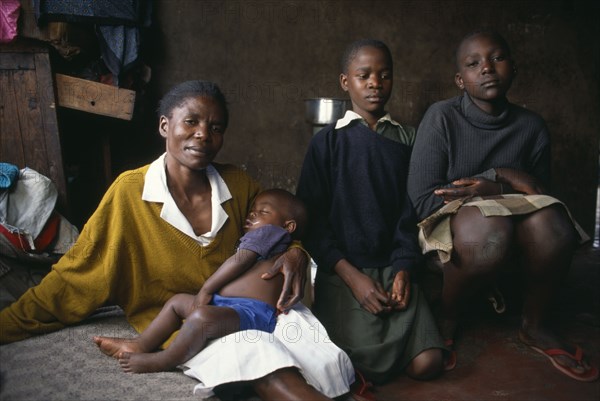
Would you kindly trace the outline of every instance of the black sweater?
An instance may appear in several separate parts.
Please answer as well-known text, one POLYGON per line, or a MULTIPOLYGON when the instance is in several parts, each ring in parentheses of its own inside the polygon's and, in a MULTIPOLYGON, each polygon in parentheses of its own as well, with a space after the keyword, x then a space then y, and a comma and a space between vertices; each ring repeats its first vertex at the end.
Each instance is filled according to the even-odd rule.
POLYGON ((357 268, 381 268, 392 265, 395 271, 411 269, 420 259, 420 251, 416 238, 416 217, 407 195, 406 185, 411 147, 385 138, 359 123, 355 122, 338 130, 334 129, 334 124, 325 127, 312 138, 302 168, 297 190, 297 194, 307 205, 309 213, 309 230, 303 242, 321 270, 332 272, 333 266, 344 257, 357 268))

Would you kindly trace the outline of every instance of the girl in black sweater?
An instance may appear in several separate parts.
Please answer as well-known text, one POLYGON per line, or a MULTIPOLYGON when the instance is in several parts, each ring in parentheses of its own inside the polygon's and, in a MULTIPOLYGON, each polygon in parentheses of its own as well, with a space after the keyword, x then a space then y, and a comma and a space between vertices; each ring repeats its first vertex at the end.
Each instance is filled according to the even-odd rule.
POLYGON ((326 328, 332 340, 348 353, 357 370, 373 382, 383 382, 403 370, 412 377, 424 379, 436 376, 442 369, 442 354, 443 342, 424 298, 415 284, 411 282, 411 273, 420 260, 420 251, 416 237, 416 219, 406 191, 408 166, 414 129, 397 124, 384 110, 392 88, 392 60, 388 48, 379 41, 367 40, 353 43, 345 53, 340 83, 342 88, 349 93, 353 107, 342 119, 318 132, 312 139, 302 167, 297 194, 306 204, 309 211, 309 230, 303 242, 317 263, 314 311, 326 328))

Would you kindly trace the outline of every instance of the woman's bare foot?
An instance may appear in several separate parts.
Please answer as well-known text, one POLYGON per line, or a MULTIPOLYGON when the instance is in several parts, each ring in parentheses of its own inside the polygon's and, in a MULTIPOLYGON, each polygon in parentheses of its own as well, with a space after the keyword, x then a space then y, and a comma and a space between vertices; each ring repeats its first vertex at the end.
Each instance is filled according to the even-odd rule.
POLYGON ((161 352, 153 353, 139 353, 121 352, 118 356, 119 363, 124 372, 129 373, 145 373, 165 371, 170 370, 176 366, 173 366, 162 358, 161 352))
POLYGON ((136 338, 124 338, 112 337, 94 336, 93 340, 97 345, 103 353, 114 358, 118 359, 120 353, 128 352, 129 353, 138 353, 145 352, 145 350, 141 348, 136 338))

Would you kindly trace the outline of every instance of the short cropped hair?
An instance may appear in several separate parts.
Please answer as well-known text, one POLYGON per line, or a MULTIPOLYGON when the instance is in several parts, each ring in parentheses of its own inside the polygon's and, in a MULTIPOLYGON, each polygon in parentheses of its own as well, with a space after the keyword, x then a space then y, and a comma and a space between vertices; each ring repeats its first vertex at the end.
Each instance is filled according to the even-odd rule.
POLYGON ((299 198, 286 190, 278 188, 270 188, 261 192, 261 194, 268 193, 273 195, 284 201, 287 207, 287 210, 281 212, 286 216, 287 219, 291 219, 296 221, 296 231, 291 236, 296 239, 301 239, 305 233, 306 227, 308 223, 308 213, 304 202, 299 198))
POLYGON ((390 67, 393 67, 393 62, 391 53, 387 45, 380 40, 372 39, 362 39, 354 42, 349 45, 345 50, 342 56, 341 63, 341 67, 342 73, 347 74, 349 66, 352 61, 356 56, 359 50, 365 47, 371 47, 382 50, 388 58, 390 63, 390 67))
POLYGON ((167 92, 159 102, 158 112, 159 116, 171 117, 174 109, 181 106, 187 98, 196 97, 208 97, 214 99, 220 104, 223 109, 225 119, 224 123, 226 128, 228 121, 228 113, 227 102, 219 87, 214 83, 208 81, 196 80, 192 80, 183 82, 175 86, 167 92))
POLYGON ((459 54, 461 50, 464 43, 476 36, 485 36, 491 38, 499 44, 505 49, 507 53, 507 57, 511 58, 511 51, 510 47, 504 37, 496 31, 491 29, 479 29, 471 32, 464 36, 455 50, 454 56, 456 68, 458 69, 460 68, 459 63, 459 54))

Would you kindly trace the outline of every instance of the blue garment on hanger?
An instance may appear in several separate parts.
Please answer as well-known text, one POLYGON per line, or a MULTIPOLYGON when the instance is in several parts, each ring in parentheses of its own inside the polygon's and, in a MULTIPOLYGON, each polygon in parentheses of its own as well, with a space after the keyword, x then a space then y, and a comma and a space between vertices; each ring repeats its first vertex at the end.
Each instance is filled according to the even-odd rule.
POLYGON ((53 21, 72 22, 95 25, 96 34, 99 39, 100 48, 104 62, 117 81, 122 74, 134 66, 139 57, 140 37, 140 27, 147 27, 151 24, 152 2, 148 0, 82 0, 78 1, 56 0, 52 1, 44 0, 34 0, 34 6, 38 23, 53 21))

